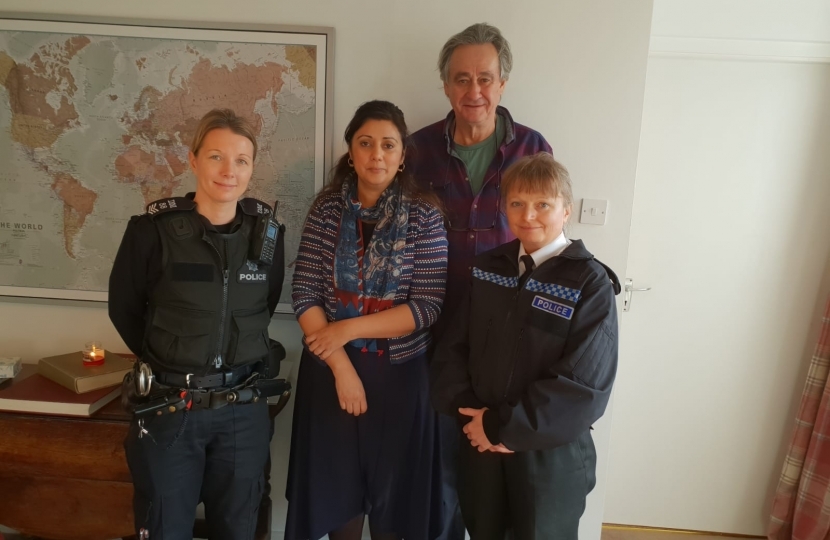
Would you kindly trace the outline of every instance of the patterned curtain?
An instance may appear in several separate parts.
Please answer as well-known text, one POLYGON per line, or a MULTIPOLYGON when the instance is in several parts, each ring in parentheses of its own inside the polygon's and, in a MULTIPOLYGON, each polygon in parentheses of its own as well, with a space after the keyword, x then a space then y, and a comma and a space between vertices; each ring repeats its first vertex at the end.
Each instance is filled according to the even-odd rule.
POLYGON ((817 346, 811 362, 793 435, 776 492, 767 534, 770 540, 824 540, 830 532, 830 381, 827 377, 830 373, 830 301, 828 301, 817 346))

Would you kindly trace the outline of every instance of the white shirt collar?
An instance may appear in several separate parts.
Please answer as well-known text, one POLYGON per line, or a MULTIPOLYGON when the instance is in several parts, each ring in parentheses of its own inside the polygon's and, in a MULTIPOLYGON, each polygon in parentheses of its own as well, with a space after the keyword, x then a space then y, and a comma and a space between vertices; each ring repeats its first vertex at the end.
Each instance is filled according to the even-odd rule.
MULTIPOLYGON (((548 244, 540 248, 531 254, 536 268, 549 259, 558 255, 573 242, 569 241, 565 236, 563 231, 558 237, 548 244)), ((525 272, 524 264, 521 260, 522 256, 527 254, 523 245, 520 242, 519 259, 519 276, 525 272)))

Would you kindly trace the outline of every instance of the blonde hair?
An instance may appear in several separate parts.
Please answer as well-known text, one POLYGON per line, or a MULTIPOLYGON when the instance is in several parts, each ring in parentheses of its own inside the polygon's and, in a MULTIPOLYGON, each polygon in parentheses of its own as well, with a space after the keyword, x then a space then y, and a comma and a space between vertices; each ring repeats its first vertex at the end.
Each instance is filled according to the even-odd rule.
POLYGON ((566 168, 554 159, 550 153, 541 152, 534 155, 526 156, 513 163, 504 174, 501 183, 501 196, 503 201, 507 196, 513 190, 529 193, 544 193, 554 197, 563 197, 563 207, 568 208, 573 206, 573 195, 570 177, 566 168))
POLYGON ((258 147, 254 128, 250 121, 243 117, 239 116, 231 109, 213 109, 202 117, 193 138, 190 148, 194 155, 197 155, 202 145, 207 134, 216 129, 229 129, 234 133, 245 137, 251 141, 253 145, 253 154, 252 159, 256 158, 258 147))

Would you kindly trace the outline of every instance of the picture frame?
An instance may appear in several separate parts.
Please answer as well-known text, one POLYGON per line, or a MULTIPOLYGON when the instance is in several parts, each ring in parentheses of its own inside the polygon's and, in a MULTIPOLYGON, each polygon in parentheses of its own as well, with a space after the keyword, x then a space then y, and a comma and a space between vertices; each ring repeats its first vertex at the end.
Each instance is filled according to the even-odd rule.
MULTIPOLYGON (((105 280, 130 215, 140 214, 156 195, 181 196, 188 190, 186 154, 190 128, 209 108, 235 105, 260 128, 260 152, 247 196, 280 201, 277 217, 286 225, 286 285, 291 283, 292 266, 308 204, 323 184, 333 161, 334 28, 325 27, 68 16, 0 12, 0 139, 10 139, 8 152, 18 167, 0 173, 0 298, 93 302, 106 302, 105 280), (141 177, 137 170, 148 163, 153 171, 141 177)), ((284 286, 277 313, 291 313, 290 286, 284 286)))

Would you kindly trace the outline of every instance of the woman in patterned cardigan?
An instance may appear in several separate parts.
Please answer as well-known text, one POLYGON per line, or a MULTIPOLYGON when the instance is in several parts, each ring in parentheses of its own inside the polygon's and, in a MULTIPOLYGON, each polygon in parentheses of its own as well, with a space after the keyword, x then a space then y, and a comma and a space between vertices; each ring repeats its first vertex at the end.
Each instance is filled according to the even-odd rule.
POLYGON ((305 339, 297 388, 287 493, 289 504, 286 540, 317 539, 328 533, 332 540, 360 539, 366 514, 373 539, 427 540, 439 534, 441 506, 439 476, 435 417, 428 400, 427 348, 430 341, 429 327, 437 320, 444 298, 447 258, 446 234, 436 198, 421 191, 403 164, 408 134, 402 111, 389 102, 373 101, 361 105, 345 131, 349 150, 338 162, 327 185, 315 199, 304 226, 293 280, 293 306, 305 339))

